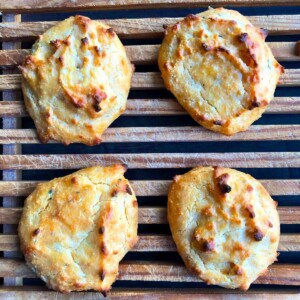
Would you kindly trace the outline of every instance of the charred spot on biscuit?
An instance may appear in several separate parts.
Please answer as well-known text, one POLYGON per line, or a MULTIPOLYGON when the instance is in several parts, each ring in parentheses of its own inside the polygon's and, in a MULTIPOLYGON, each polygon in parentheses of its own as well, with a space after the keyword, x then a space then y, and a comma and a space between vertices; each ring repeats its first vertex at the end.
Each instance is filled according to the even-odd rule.
POLYGON ((215 125, 219 125, 220 126, 224 125, 225 122, 222 120, 216 120, 212 123, 215 125))
POLYGON ((97 102, 101 102, 101 101, 106 99, 107 98, 107 94, 104 92, 100 90, 97 90, 93 96, 92 96, 95 101, 97 102))
POLYGON ((273 228, 273 225, 271 221, 268 221, 268 226, 271 228, 273 228))
POLYGON ((78 181, 77 177, 72 177, 71 179, 71 183, 76 184, 78 183, 78 181))
POLYGON ((197 20, 198 18, 196 15, 192 14, 188 14, 185 18, 185 20, 197 20))
POLYGON ((203 251, 208 252, 208 251, 212 251, 214 250, 216 246, 214 241, 212 240, 210 241, 204 241, 202 245, 203 249, 203 251))
POLYGON ((75 24, 76 24, 80 27, 85 31, 87 31, 87 29, 90 23, 91 23, 91 19, 88 19, 90 18, 84 16, 76 15, 75 18, 75 24))
POLYGON ((180 24, 178 21, 177 23, 172 26, 171 28, 173 32, 177 32, 179 30, 180 24))
POLYGON ((85 37, 81 39, 81 43, 84 45, 87 45, 88 43, 88 39, 89 38, 85 37))
POLYGON ((261 106, 261 102, 257 100, 257 99, 255 96, 254 98, 250 104, 249 110, 250 109, 251 110, 255 108, 257 108, 261 106))
POLYGON ((56 48, 60 47, 62 43, 62 41, 58 39, 55 40, 51 41, 50 40, 50 45, 55 47, 56 48))
POLYGON ((108 255, 108 250, 106 244, 103 242, 101 246, 101 253, 105 255, 108 255))
POLYGON ((118 190, 116 189, 114 189, 111 194, 112 197, 114 197, 118 194, 118 190))
POLYGON ((251 185, 247 185, 246 189, 248 193, 249 192, 253 192, 254 189, 253 188, 251 185))
POLYGON ((203 43, 201 44, 203 48, 205 51, 209 51, 212 50, 212 46, 207 45, 206 43, 203 43))
POLYGON ((107 297, 107 291, 103 290, 102 292, 101 290, 101 294, 104 296, 102 297, 107 297))
POLYGON ((105 232, 105 227, 104 226, 100 226, 99 228, 99 232, 98 230, 99 234, 104 234, 105 232))
POLYGON ((104 92, 100 90, 96 90, 94 94, 92 94, 92 99, 93 97, 94 102, 93 106, 95 111, 98 112, 102 111, 101 110, 101 104, 100 106, 101 101, 106 99, 107 98, 107 94, 104 92))
POLYGON ((38 228, 34 230, 32 234, 34 235, 32 236, 37 236, 40 232, 41 231, 40 228, 38 228))
POLYGON ((217 179, 217 183, 220 191, 222 194, 230 193, 232 189, 231 188, 228 184, 229 177, 230 177, 228 173, 225 173, 216 178, 217 179))
POLYGON ((109 28, 105 31, 111 36, 114 36, 115 34, 114 30, 112 29, 114 28, 109 28))
POLYGON ((222 46, 219 46, 217 49, 217 51, 223 52, 227 54, 230 54, 230 51, 226 48, 222 46))
POLYGON ((262 231, 258 228, 254 231, 254 232, 253 236, 256 241, 261 241, 264 237, 264 235, 262 231))
POLYGON ((242 34, 238 36, 238 40, 241 42, 243 42, 243 43, 247 41, 248 35, 248 33, 242 33, 242 34))
POLYGON ((100 55, 101 51, 100 47, 96 46, 94 46, 94 49, 97 55, 100 55))
POLYGON ((106 273, 103 269, 100 273, 100 277, 101 281, 104 281, 106 273))
POLYGON ((100 112, 101 111, 101 107, 99 102, 95 102, 97 103, 94 103, 93 107, 94 107, 95 112, 100 112))
POLYGON ((59 55, 58 60, 62 65, 64 64, 64 60, 62 56, 60 56, 59 55))
POLYGON ((245 207, 245 208, 249 215, 249 217, 253 219, 254 217, 255 219, 256 214, 255 213, 252 205, 249 205, 245 207))
POLYGON ((126 193, 129 193, 127 194, 132 195, 132 191, 129 185, 127 184, 125 189, 126 193))

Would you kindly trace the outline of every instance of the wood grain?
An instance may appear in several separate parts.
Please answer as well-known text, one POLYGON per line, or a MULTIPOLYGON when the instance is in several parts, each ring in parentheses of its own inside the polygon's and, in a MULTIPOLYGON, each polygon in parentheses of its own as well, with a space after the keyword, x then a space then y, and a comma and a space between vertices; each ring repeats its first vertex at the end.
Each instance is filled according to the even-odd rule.
POLYGON ((0 156, 0 169, 4 170, 9 169, 33 170, 34 169, 76 169, 98 165, 102 166, 120 163, 128 165, 128 167, 133 169, 150 168, 190 168, 199 165, 208 166, 220 165, 225 167, 242 168, 296 168, 300 167, 300 152, 250 152, 248 153, 176 153, 134 154, 76 154, 70 155, 66 154, 54 155, 6 155, 0 156))
MULTIPOLYGON (((282 1, 278 0, 214 0, 213 2, 210 0, 125 0, 127 1, 121 0, 110 1, 104 0, 92 0, 94 1, 79 0, 75 1, 69 0, 61 2, 61 1, 58 2, 54 0, 15 0, 11 3, 6 0, 0 0, 1 12, 11 12, 15 13, 24 12, 53 12, 57 11, 62 12, 62 11, 93 10, 126 9, 164 8, 169 7, 175 8, 198 7, 206 7, 212 4, 215 6, 225 5, 244 6, 253 6, 282 5, 282 1)), ((286 0, 283 5, 298 5, 300 2, 299 0, 286 0)))
MULTIPOLYGON (((166 180, 131 180, 131 184, 137 196, 167 196, 168 190, 172 181, 166 180)), ((272 196, 280 195, 300 195, 300 180, 294 180, 290 179, 288 180, 259 180, 272 196)), ((12 196, 16 197, 21 196, 27 196, 33 191, 36 186, 40 181, 0 181, 0 197, 7 196, 12 196)))
MULTIPOLYGON (((177 251, 175 243, 170 235, 141 235, 140 233, 138 242, 135 246, 131 251, 134 252, 175 252, 177 251)), ((282 234, 280 238, 279 246, 277 250, 283 252, 294 251, 300 251, 300 234, 282 234)), ((19 246, 19 237, 16 235, 0 235, 0 251, 20 251, 19 246)))
MULTIPOLYGON (((247 131, 238 133, 232 136, 221 135, 218 133, 212 132, 200 126, 172 127, 136 127, 114 128, 108 128, 102 136, 102 142, 116 143, 123 142, 174 142, 225 141, 265 141, 288 140, 300 140, 300 125, 252 125, 247 131)), ((35 129, 0 129, 0 144, 33 144, 40 143, 35 129)))
MULTIPOLYGON (((149 72, 145 73, 134 73, 131 83, 131 89, 137 90, 141 90, 143 89, 147 90, 152 89, 157 89, 164 88, 164 86, 160 73, 156 72, 149 72)), ((21 74, 14 74, 12 75, 0 75, 0 91, 7 90, 21 89, 21 74)), ((287 69, 280 79, 278 86, 300 86, 300 69, 287 69)))
MULTIPOLYGON (((180 105, 175 99, 128 99, 126 109, 122 116, 132 116, 155 115, 159 116, 162 115, 182 115, 187 113, 180 105)), ((300 97, 275 97, 268 107, 266 113, 267 114, 276 114, 280 113, 299 114, 300 112, 300 97)), ((24 105, 23 101, 0 101, 0 117, 23 117, 28 116, 27 112, 24 105)))
MULTIPOLYGON (((173 24, 182 19, 183 18, 145 18, 141 19, 125 19, 105 20, 106 23, 113 28, 120 37, 128 39, 133 38, 155 38, 163 36, 163 25, 173 24)), ((266 16, 249 16, 247 17, 252 24, 260 28, 262 27, 268 29, 270 35, 283 35, 287 34, 291 35, 300 33, 300 19, 299 15, 270 15, 266 16)), ((21 40, 27 40, 35 38, 57 23, 52 21, 48 22, 22 22, 22 24, 14 23, 0 23, 0 40, 12 40, 16 39, 21 40)), ((1 0, 2 2, 7 0, 1 0)))
MULTIPOLYGON (((201 299, 206 300, 229 300, 236 299, 248 300, 252 299, 269 300, 288 300, 299 299, 300 294, 297 291, 289 289, 288 290, 280 289, 273 290, 269 288, 259 289, 255 289, 255 287, 251 287, 251 290, 246 291, 246 292, 238 290, 214 289, 213 287, 203 289, 199 288, 195 289, 165 289, 157 288, 153 289, 149 288, 138 288, 130 289, 114 287, 108 294, 109 299, 132 300, 155 300, 159 299, 162 300, 166 299, 179 300, 197 300, 201 299)), ((70 299, 70 295, 62 295, 61 293, 50 290, 45 287, 37 286, 24 286, 22 287, 0 287, 0 298, 8 300, 17 299, 41 299, 46 300, 61 299, 59 300, 70 299)), ((79 292, 75 293, 72 293, 71 299, 76 300, 89 299, 93 300, 102 299, 98 292, 79 292)))
MULTIPOLYGON (((125 46, 129 58, 134 65, 152 64, 157 62, 158 50, 161 45, 135 45, 131 46, 125 46)), ((300 61, 300 56, 298 52, 297 54, 296 47, 299 42, 272 42, 268 44, 277 60, 282 61, 300 61)), ((16 50, 0 50, 0 69, 13 68, 21 64, 25 56, 29 54, 31 50, 25 49, 18 49, 16 50)))
MULTIPOLYGON (((119 275, 118 280, 162 281, 177 282, 200 282, 200 280, 192 274, 181 264, 175 264, 163 262, 145 262, 147 263, 130 261, 130 262, 122 261, 119 266, 119 275)), ((267 284, 290 285, 300 285, 300 265, 282 264, 275 264, 270 267, 267 274, 258 278, 254 284, 267 284)), ((35 278, 36 276, 30 268, 21 260, 7 259, 0 259, 0 277, 15 276, 29 278, 35 278)))
MULTIPOLYGON (((166 211, 166 207, 139 207, 139 224, 167 224, 166 211)), ((299 224, 300 216, 300 205, 298 208, 297 206, 293 207, 289 206, 290 207, 278 207, 278 210, 281 224, 299 224)), ((0 224, 18 224, 22 212, 22 208, 0 208, 0 224)))

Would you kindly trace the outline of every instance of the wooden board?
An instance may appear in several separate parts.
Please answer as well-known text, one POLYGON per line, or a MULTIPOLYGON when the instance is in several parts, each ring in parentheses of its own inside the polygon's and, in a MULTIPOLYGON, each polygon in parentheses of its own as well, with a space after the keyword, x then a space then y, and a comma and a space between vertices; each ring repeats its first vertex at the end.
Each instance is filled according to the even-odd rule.
MULTIPOLYGON (((48 12, 59 11, 96 10, 94 9, 135 9, 150 8, 179 7, 183 8, 190 7, 198 7, 202 6, 206 7, 212 4, 217 6, 224 5, 258 5, 262 6, 271 5, 282 5, 282 1, 278 0, 253 0, 249 1, 245 0, 214 0, 213 2, 210 0, 125 0, 127 1, 121 0, 110 1, 104 0, 84 1, 86 0, 70 1, 72 0, 58 2, 54 0, 28 0, 24 1, 20 0, 14 0, 12 3, 5 0, 1 0, 0 3, 1 10, 4 12, 35 12, 44 11, 48 12)), ((298 0, 286 0, 283 5, 300 5, 300 1, 298 0)))
MULTIPOLYGON (((136 65, 151 64, 156 62, 158 53, 159 45, 140 45, 136 46, 134 45, 132 46, 125 46, 127 54, 132 63, 136 65)), ((282 61, 300 61, 300 52, 298 52, 299 42, 270 42, 268 44, 277 60, 282 61)), ((26 55, 30 54, 30 49, 19 49, 17 50, 0 50, 0 68, 6 69, 9 68, 13 68, 21 64, 23 60, 26 55)))
MULTIPOLYGON (((148 90, 159 89, 164 87, 162 79, 158 72, 151 72, 143 73, 137 72, 133 74, 131 85, 131 90, 148 90)), ((14 74, 12 75, 0 75, 0 91, 7 90, 13 90, 21 88, 21 74, 14 74)), ((280 79, 278 86, 286 87, 289 86, 300 86, 300 69, 287 69, 280 79)))
MULTIPOLYGON (((99 293, 73 293, 69 296, 56 293, 43 286, 27 285, 29 278, 35 278, 35 274, 25 265, 19 247, 17 228, 24 200, 39 182, 45 180, 46 169, 55 177, 60 171, 69 173, 73 170, 94 165, 107 165, 115 163, 127 164, 133 179, 131 183, 141 203, 139 209, 140 241, 120 265, 120 273, 117 284, 132 288, 114 287, 109 297, 120 299, 233 299, 299 299, 300 271, 298 257, 300 250, 300 235, 298 230, 300 223, 300 176, 294 171, 300 167, 300 151, 297 143, 300 139, 300 95, 299 91, 300 81, 300 43, 296 37, 300 32, 300 10, 295 6, 295 14, 288 13, 267 15, 269 10, 262 8, 248 19, 256 26, 266 28, 275 39, 268 43, 277 59, 288 66, 280 80, 280 90, 268 108, 266 116, 275 122, 265 122, 263 117, 260 124, 251 126, 249 130, 230 137, 219 135, 196 125, 188 126, 184 122, 159 126, 154 122, 158 118, 163 125, 165 116, 185 120, 187 114, 174 98, 165 96, 164 87, 160 74, 149 70, 156 70, 159 41, 163 36, 163 26, 177 22, 180 18, 152 17, 140 18, 138 13, 132 17, 118 18, 105 21, 129 44, 125 46, 130 60, 138 67, 132 81, 132 95, 128 101, 122 124, 130 124, 108 128, 103 137, 104 154, 94 153, 93 148, 72 146, 66 148, 66 154, 53 154, 60 145, 52 142, 41 147, 35 129, 26 127, 28 115, 24 107, 20 90, 20 74, 17 67, 30 51, 21 46, 21 42, 33 42, 35 38, 57 22, 48 20, 21 22, 21 17, 16 13, 50 12, 106 10, 174 7, 178 8, 205 7, 211 4, 211 0, 139 0, 93 1, 15 0, 11 1, 0 0, 0 11, 14 14, 4 14, 0 26, 0 41, 2 45, 0 52, 0 89, 4 101, 0 101, 0 116, 3 120, 3 126, 0 130, 0 143, 3 147, 3 153, 0 157, 0 169, 5 175, 0 183, 0 196, 5 200, 0 208, 0 222, 6 229, 0 233, 0 276, 3 280, 3 285, 0 289, 0 299, 54 299, 99 299, 99 293), (220 165, 229 167, 263 171, 262 183, 274 198, 280 197, 278 209, 282 226, 282 233, 278 250, 281 254, 277 263, 271 266, 268 273, 260 277, 248 292, 234 291, 205 286, 196 277, 189 273, 179 260, 175 245, 169 232, 166 215, 166 198, 172 178, 167 177, 168 172, 178 174, 197 165, 220 165), (195 143, 200 148, 191 152, 177 150, 177 142, 195 143), (133 125, 132 117, 154 119, 150 126, 133 125), (244 150, 231 150, 230 145, 241 145, 249 141, 256 145, 244 150), (203 151, 201 145, 210 142, 214 145, 209 152, 203 151), (170 153, 160 150, 160 144, 170 144, 170 153), (293 118, 290 122, 280 121, 281 116, 286 121, 286 113, 293 118), (279 149, 269 146, 267 142, 280 145, 279 149), (151 174, 151 180, 146 180, 145 174, 151 174), (30 149, 39 154, 30 154, 30 149)), ((257 0, 214 1, 214 5, 256 6, 281 5, 283 1, 257 0)), ((285 1, 283 5, 300 5, 300 0, 285 1)))
MULTIPOLYGON (((144 18, 142 19, 126 19, 104 20, 108 25, 114 28, 115 32, 122 38, 130 39, 143 38, 155 38, 163 36, 163 25, 175 24, 181 18, 144 18)), ((251 16, 247 18, 256 26, 268 29, 270 35, 292 35, 300 33, 300 20, 299 15, 270 15, 266 16, 251 16)), ((15 23, 0 23, 0 40, 10 40, 14 39, 23 40, 31 40, 57 23, 58 22, 25 22, 21 24, 15 23)))

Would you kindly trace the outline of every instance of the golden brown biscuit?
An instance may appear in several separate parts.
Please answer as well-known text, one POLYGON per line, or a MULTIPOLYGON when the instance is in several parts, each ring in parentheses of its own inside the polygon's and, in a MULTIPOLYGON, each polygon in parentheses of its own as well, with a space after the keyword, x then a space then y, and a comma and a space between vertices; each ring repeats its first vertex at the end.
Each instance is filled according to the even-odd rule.
POLYGON ((274 58, 270 49, 265 42, 266 30, 256 28, 244 17, 236 11, 219 8, 209 10, 197 15, 190 15, 180 22, 166 28, 165 37, 159 51, 158 63, 166 86, 174 95, 179 102, 198 123, 207 128, 227 135, 231 135, 237 132, 245 130, 256 120, 260 117, 273 97, 276 85, 283 69, 274 58))
POLYGON ((101 136, 104 131, 125 109, 128 94, 133 70, 122 44, 112 28, 99 21, 93 21, 86 17, 80 16, 75 16, 62 21, 41 35, 34 45, 31 54, 26 57, 21 68, 23 76, 22 87, 26 108, 34 121, 41 141, 46 143, 50 138, 66 144, 78 142, 90 145, 101 143, 101 136))
POLYGON ((124 177, 125 168, 121 164, 108 167, 95 167, 84 169, 67 176, 39 184, 35 190, 26 200, 19 227, 19 234, 21 247, 28 265, 46 282, 48 287, 63 292, 79 291, 92 289, 106 294, 118 274, 118 266, 120 261, 124 256, 134 245, 137 241, 138 209, 135 195, 128 181, 124 177))
POLYGON ((227 288, 238 288, 247 290, 252 282, 267 270, 268 266, 276 260, 280 233, 280 225, 278 213, 276 209, 277 203, 273 201, 269 194, 259 182, 249 175, 232 169, 207 167, 198 167, 183 175, 175 177, 168 196, 168 218, 173 238, 177 246, 178 251, 188 268, 208 284, 215 284, 227 288))

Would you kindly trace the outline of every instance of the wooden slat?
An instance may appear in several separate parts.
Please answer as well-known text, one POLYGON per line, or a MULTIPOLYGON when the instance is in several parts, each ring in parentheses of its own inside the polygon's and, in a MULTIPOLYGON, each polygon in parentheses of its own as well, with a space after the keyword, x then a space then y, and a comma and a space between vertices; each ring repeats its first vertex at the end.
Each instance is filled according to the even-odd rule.
MULTIPOLYGON (((131 83, 131 89, 139 90, 144 89, 148 90, 149 89, 155 89, 164 88, 164 86, 160 73, 156 72, 148 72, 146 73, 134 73, 131 83)), ((14 74, 12 75, 0 75, 0 91, 5 90, 21 89, 21 74, 14 74)), ((300 86, 300 69, 287 69, 280 79, 278 86, 300 86)))
MULTIPOLYGON (((145 64, 156 63, 157 59, 159 45, 141 45, 135 46, 125 46, 128 55, 132 63, 137 65, 141 64, 145 64)), ((7 68, 11 68, 21 64, 25 56, 29 54, 31 50, 25 49, 21 49, 19 50, 14 50, 6 51, 0 50, 0 68, 4 69, 7 68)), ((291 42, 291 43, 286 42, 282 43, 274 43, 274 48, 283 60, 292 61, 300 59, 300 56, 297 56, 295 50, 296 43, 291 42)))
MULTIPOLYGON (((139 235, 139 241, 131 251, 134 252, 173 252, 177 251, 176 246, 171 236, 167 235, 139 235)), ((300 234, 281 234, 279 246, 277 250, 283 252, 294 251, 300 251, 300 234)), ((0 235, 0 251, 19 251, 19 237, 16 235, 0 235)))
MULTIPOLYGON (((175 282, 199 282, 200 280, 192 274, 181 264, 176 264, 160 262, 158 263, 154 262, 140 263, 132 261, 128 262, 124 261, 120 263, 118 280, 164 281, 175 282)), ((300 265, 280 264, 277 264, 270 266, 269 271, 266 275, 259 277, 254 284, 267 284, 290 285, 300 285, 300 265)), ((14 276, 30 278, 35 278, 36 276, 31 269, 30 270, 23 261, 10 259, 0 259, 0 277, 14 276)))
MULTIPOLYGON (((126 9, 135 9, 175 7, 179 8, 208 6, 214 4, 214 6, 227 5, 241 6, 246 5, 256 6, 279 5, 283 5, 282 1, 280 0, 225 0, 214 0, 213 2, 210 0, 125 0, 127 1, 121 0, 110 1, 104 0, 97 0, 89 1, 83 0, 71 1, 71 0, 60 2, 62 1, 48 0, 15 0, 12 2, 5 0, 1 0, 0 3, 1 10, 4 12, 11 12, 15 13, 24 12, 52 12, 57 11, 61 12, 64 11, 93 10, 126 9)), ((300 1, 298 0, 286 0, 284 5, 299 5, 300 1)))
MULTIPOLYGON (((137 45, 132 46, 125 46, 128 55, 131 62, 137 65, 142 64, 148 64, 157 62, 158 50, 160 45, 137 45)), ((300 55, 296 52, 298 42, 272 42, 268 44, 277 60, 282 61, 300 61, 300 55)), ((21 64, 25 56, 29 54, 31 50, 25 49, 20 49, 16 50, 0 50, 0 68, 4 69, 7 68, 12 68, 17 66, 21 64)))
MULTIPOLYGON (((112 27, 121 38, 148 38, 163 37, 163 25, 173 24, 183 18, 144 18, 142 19, 126 19, 104 20, 108 25, 112 27)), ((268 16, 251 16, 247 17, 252 24, 260 28, 261 27, 268 29, 270 35, 279 34, 283 35, 286 34, 300 34, 300 19, 299 15, 270 15, 268 16)), ((22 24, 14 23, 0 23, 0 40, 6 40, 19 39, 26 40, 35 38, 57 23, 52 21, 48 22, 22 22, 22 24)))
MULTIPOLYGON (((201 289, 202 288, 192 289, 168 289, 154 288, 156 289, 146 288, 141 289, 139 288, 122 288, 114 287, 108 294, 109 299, 118 299, 123 300, 127 299, 134 300, 138 300, 142 299, 147 300, 167 299, 178 300, 197 300, 201 299, 208 300, 229 300, 236 299, 248 300, 252 299, 269 300, 288 300, 299 299, 300 293, 297 291, 289 289, 288 290, 276 289, 255 289, 255 287, 251 287, 251 289, 245 292, 238 290, 214 289, 213 287, 201 289)), ((48 289, 45 287, 25 286, 23 287, 0 287, 0 298, 8 300, 19 299, 41 299, 46 300, 61 299, 59 300, 68 299, 102 299, 98 292, 80 292, 72 293, 72 296, 66 295, 48 289)))
MULTIPOLYGON (((102 136, 102 142, 112 142, 116 143, 123 142, 173 142, 224 141, 264 141, 287 140, 300 140, 300 125, 255 125, 250 127, 247 131, 238 133, 232 136, 221 135, 218 133, 212 132, 199 126, 173 127, 136 127, 114 128, 108 128, 102 136)), ((33 144, 40 143, 35 129, 13 129, 1 130, 0 128, 0 144, 33 144)))
MULTIPOLYGON (((131 184, 137 196, 167 196, 171 181, 167 180, 132 180, 131 184)), ((300 180, 295 180, 289 179, 287 180, 260 180, 260 181, 268 191, 272 195, 281 195, 279 196, 288 195, 300 195, 300 180)), ((16 197, 21 196, 28 196, 33 190, 40 181, 13 181, 7 182, 0 181, 0 197, 7 196, 12 196, 16 197)))
POLYGON ((296 168, 300 167, 300 152, 251 152, 247 153, 182 153, 128 154, 78 154, 70 155, 66 154, 54 155, 4 155, 0 157, 0 170, 13 169, 29 170, 38 169, 75 169, 99 165, 105 166, 118 163, 125 164, 130 168, 134 169, 149 168, 190 168, 199 165, 207 166, 208 165, 218 165, 226 167, 243 168, 296 168))
MULTIPOLYGON (((167 224, 166 211, 166 207, 139 207, 139 224, 167 224)), ((294 206, 296 207, 278 207, 278 210, 281 224, 300 224, 300 207, 294 206)), ((22 212, 22 208, 0 208, 0 224, 18 224, 22 212)))
MULTIPOLYGON (((134 73, 131 84, 131 89, 138 89, 136 90, 145 89, 156 89, 164 87, 160 74, 156 72, 149 72, 147 73, 134 73)), ((0 75, 0 91, 5 90, 12 90, 21 88, 21 74, 15 74, 13 75, 0 75)), ((283 77, 283 85, 294 85, 297 81, 297 74, 293 74, 298 70, 294 70, 283 77)), ((300 85, 300 80, 299 83, 300 85)))
MULTIPOLYGON (((182 115, 187 113, 180 105, 175 99, 128 99, 126 109, 123 115, 125 116, 158 115, 182 115)), ((285 113, 294 114, 300 114, 300 97, 275 97, 268 107, 266 113, 269 114, 285 113)), ((27 112, 24 105, 23 101, 0 101, 0 117, 23 117, 28 116, 27 112)))
MULTIPOLYGON (((16 129, 21 127, 21 120, 14 117, 4 117, 2 123, 2 129, 16 129)), ((21 177, 21 171, 17 170, 7 170, 3 171, 2 178, 4 180, 19 180, 21 177)), ((20 154, 21 152, 21 145, 16 144, 14 145, 3 145, 3 154, 7 155, 20 154)), ((20 199, 16 198, 8 197, 3 197, 2 204, 3 207, 15 207, 20 206, 20 199)), ((21 91, 5 91, 2 93, 2 97, 10 101, 14 101, 21 98, 21 91)), ((21 47, 21 42, 19 41, 11 42, 2 42, 2 49, 5 51, 20 49, 21 47)), ((21 23, 21 15, 11 14, 2 14, 2 22, 8 22, 21 23)), ((4 278, 3 284, 7 286, 16 285, 22 285, 22 278, 4 278)), ((3 225, 3 233, 10 234, 16 232, 16 226, 8 225, 3 225)), ((14 258, 21 257, 19 253, 9 252, 8 253, 4 252, 2 257, 9 258, 14 258)), ((17 73, 18 70, 3 70, 2 74, 12 74, 17 73)))

